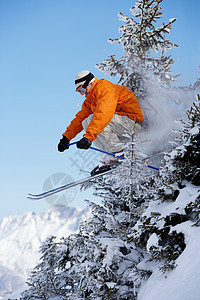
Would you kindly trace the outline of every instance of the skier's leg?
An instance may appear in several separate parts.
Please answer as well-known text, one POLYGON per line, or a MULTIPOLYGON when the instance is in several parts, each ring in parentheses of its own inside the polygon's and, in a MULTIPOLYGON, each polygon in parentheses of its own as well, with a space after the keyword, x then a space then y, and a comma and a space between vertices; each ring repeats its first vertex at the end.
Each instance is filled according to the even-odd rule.
MULTIPOLYGON (((113 152, 113 145, 116 144, 120 143, 120 141, 116 134, 113 132, 108 124, 101 133, 99 133, 97 137, 93 142, 96 147, 102 150, 106 151, 113 152)), ((86 132, 86 130, 91 121, 93 117, 93 115, 91 115, 83 121, 82 126, 83 124, 83 128, 86 132)), ((116 152, 120 151, 122 147, 118 145, 116 152)))
MULTIPOLYGON (((134 124, 134 121, 129 118, 126 116, 119 115, 115 113, 110 123, 106 126, 102 132, 98 134, 97 138, 94 140, 94 144, 99 148, 103 150, 115 153, 123 150, 123 142, 125 142, 129 139, 126 136, 127 133, 131 134, 135 126, 135 131, 137 132, 141 130, 141 126, 138 123, 134 124)), ((92 119, 93 115, 91 115, 83 121, 83 128, 86 130, 89 124, 92 119)))
MULTIPOLYGON (((112 128, 114 124, 111 126, 110 127, 110 122, 104 129, 101 133, 99 133, 97 137, 93 142, 95 146, 102 150, 110 152, 119 152, 122 150, 122 146, 120 142, 120 140, 116 134, 112 129, 112 128)), ((89 124, 92 119, 93 115, 90 115, 89 117, 84 120, 82 124, 85 132, 89 124)))
MULTIPOLYGON (((111 150, 114 153, 119 152, 123 150, 123 144, 128 142, 130 139, 131 135, 133 131, 137 133, 141 131, 141 126, 139 123, 135 123, 135 121, 130 119, 129 117, 116 114, 115 114, 111 120, 111 122, 107 125, 105 129, 107 129, 111 132, 112 132, 113 141, 112 145, 111 150)), ((103 131, 98 135, 99 139, 103 139, 107 142, 104 136, 104 131, 103 131)))
POLYGON ((109 125, 113 133, 116 134, 121 142, 125 142, 130 139, 130 134, 132 134, 133 130, 136 134, 137 133, 141 131, 141 125, 133 120, 126 116, 115 114, 111 121, 109 125))

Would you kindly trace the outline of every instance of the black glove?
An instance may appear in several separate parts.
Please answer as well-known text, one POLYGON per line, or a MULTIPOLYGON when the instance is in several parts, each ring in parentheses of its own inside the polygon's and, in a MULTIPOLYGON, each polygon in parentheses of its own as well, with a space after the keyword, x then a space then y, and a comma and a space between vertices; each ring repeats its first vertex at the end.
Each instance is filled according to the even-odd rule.
POLYGON ((60 141, 58 145, 58 151, 61 152, 66 151, 64 150, 69 149, 69 144, 68 146, 69 142, 69 141, 64 135, 61 140, 60 138, 60 141))
POLYGON ((92 142, 86 138, 85 137, 83 138, 79 141, 77 143, 77 148, 83 149, 87 149, 91 146, 92 142))

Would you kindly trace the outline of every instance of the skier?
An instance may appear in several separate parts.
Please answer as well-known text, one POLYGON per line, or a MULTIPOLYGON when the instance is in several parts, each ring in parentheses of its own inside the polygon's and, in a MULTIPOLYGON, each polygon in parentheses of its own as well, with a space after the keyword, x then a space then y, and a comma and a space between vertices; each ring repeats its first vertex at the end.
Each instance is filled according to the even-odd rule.
MULTIPOLYGON (((85 133, 81 139, 76 144, 78 149, 87 149, 91 146, 92 142, 100 149, 115 154, 123 151, 123 142, 125 142, 127 138, 124 134, 132 132, 135 125, 135 131, 139 132, 141 129, 141 125, 144 120, 143 114, 139 103, 133 92, 124 86, 114 84, 105 79, 98 79, 90 72, 87 70, 79 72, 75 79, 75 83, 76 91, 83 95, 86 97, 81 109, 76 115, 63 134, 63 136, 58 145, 58 151, 62 152, 69 148, 68 142, 84 129, 85 133)), ((108 165, 112 162, 107 162, 108 165)))

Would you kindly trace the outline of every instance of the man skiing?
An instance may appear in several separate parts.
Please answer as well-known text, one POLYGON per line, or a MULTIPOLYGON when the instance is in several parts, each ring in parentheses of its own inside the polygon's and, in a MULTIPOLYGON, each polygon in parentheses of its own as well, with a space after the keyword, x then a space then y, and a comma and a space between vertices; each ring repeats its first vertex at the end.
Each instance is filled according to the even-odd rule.
POLYGON ((84 129, 85 133, 82 139, 77 142, 77 148, 82 149, 87 149, 91 146, 92 142, 101 150, 108 151, 114 154, 123 151, 122 143, 128 138, 124 135, 127 133, 132 133, 134 126, 136 131, 140 131, 144 119, 142 111, 139 103, 133 92, 124 86, 114 84, 105 79, 98 80, 90 71, 80 71, 75 79, 75 83, 76 91, 85 96, 85 100, 82 105, 82 107, 63 134, 63 136, 58 145, 58 151, 62 152, 69 148, 69 142, 80 132, 84 129))

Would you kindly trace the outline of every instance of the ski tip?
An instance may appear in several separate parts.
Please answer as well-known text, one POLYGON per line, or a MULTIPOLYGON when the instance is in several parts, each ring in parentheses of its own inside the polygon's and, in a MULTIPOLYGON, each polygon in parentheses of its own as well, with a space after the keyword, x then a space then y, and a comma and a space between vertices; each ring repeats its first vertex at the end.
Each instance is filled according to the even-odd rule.
POLYGON ((35 197, 38 196, 30 193, 28 193, 28 194, 28 198, 29 196, 31 197, 35 197))
POLYGON ((46 193, 36 194, 34 194, 28 193, 28 197, 36 198, 41 197, 48 192, 44 192, 46 193))
POLYGON ((37 197, 37 195, 29 194, 28 193, 27 199, 32 200, 38 200, 42 198, 43 197, 37 197))

